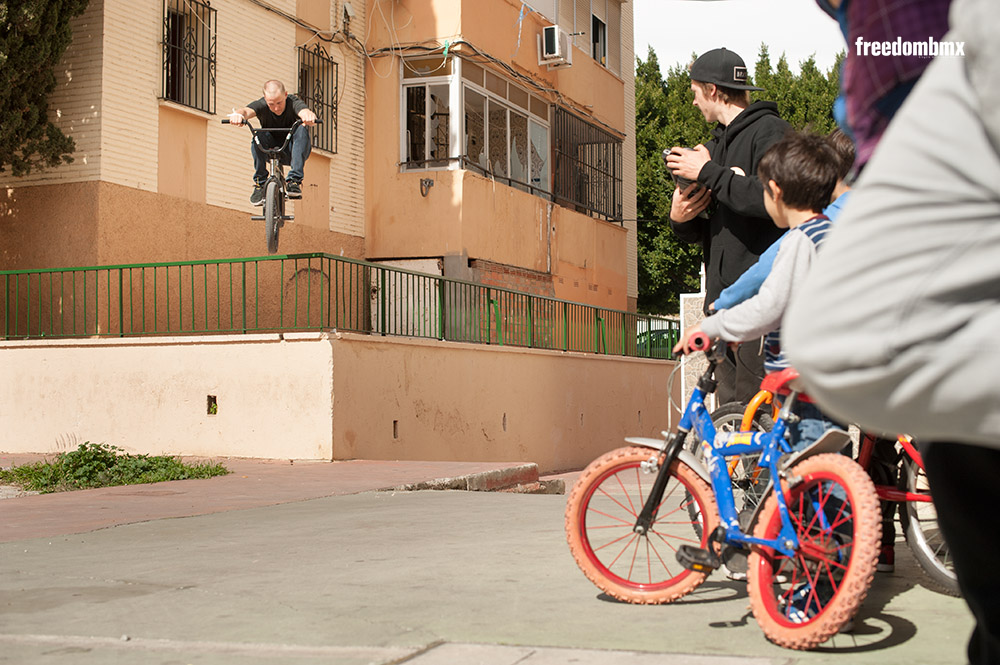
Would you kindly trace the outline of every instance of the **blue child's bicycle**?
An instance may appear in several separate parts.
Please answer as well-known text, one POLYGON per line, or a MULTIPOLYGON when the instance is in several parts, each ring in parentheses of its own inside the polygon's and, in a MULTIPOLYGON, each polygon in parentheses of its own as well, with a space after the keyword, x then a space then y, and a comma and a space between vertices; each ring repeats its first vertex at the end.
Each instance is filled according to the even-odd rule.
POLYGON ((797 376, 792 372, 773 374, 765 379, 769 390, 789 392, 771 432, 717 432, 703 399, 715 390, 714 370, 724 357, 725 343, 719 343, 707 351, 709 365, 692 394, 676 431, 661 439, 629 438, 630 446, 614 450, 595 460, 582 472, 569 497, 566 514, 567 538, 575 560, 589 579, 610 596, 632 603, 669 603, 696 589, 719 566, 729 550, 749 550, 747 581, 753 614, 769 639, 784 648, 809 649, 827 640, 851 620, 865 597, 875 572, 881 532, 881 514, 874 486, 865 471, 849 457, 838 453, 850 439, 844 431, 832 430, 806 449, 795 453, 784 437, 798 393, 787 385, 797 376), (726 456, 756 454, 767 478, 781 478, 780 487, 768 486, 747 527, 742 529, 726 456), (702 443, 707 469, 683 444, 692 429, 702 443))

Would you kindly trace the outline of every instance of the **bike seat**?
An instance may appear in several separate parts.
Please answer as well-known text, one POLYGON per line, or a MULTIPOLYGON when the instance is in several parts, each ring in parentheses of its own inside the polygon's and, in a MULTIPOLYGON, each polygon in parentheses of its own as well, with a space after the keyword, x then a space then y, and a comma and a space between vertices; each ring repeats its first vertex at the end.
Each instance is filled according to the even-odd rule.
POLYGON ((778 394, 787 393, 793 390, 800 391, 802 386, 794 385, 788 385, 799 378, 799 374, 795 368, 789 368, 769 374, 761 381, 761 390, 765 390, 774 394, 778 394))

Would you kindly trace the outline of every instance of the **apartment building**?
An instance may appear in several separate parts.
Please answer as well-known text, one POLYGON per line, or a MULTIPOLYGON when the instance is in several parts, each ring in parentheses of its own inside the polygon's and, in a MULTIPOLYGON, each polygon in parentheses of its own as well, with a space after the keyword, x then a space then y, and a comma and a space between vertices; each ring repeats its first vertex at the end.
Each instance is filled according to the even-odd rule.
POLYGON ((264 80, 275 78, 306 100, 325 122, 313 130, 313 151, 307 164, 303 199, 291 205, 295 220, 282 231, 280 253, 321 252, 375 261, 617 309, 634 309, 636 293, 635 176, 632 10, 629 0, 176 0, 94 0, 73 25, 73 40, 55 74, 60 85, 49 100, 55 122, 77 142, 73 163, 22 178, 0 176, 0 269, 19 269, 259 256, 266 253, 263 222, 252 221, 250 131, 221 124, 229 111, 259 97, 264 80))

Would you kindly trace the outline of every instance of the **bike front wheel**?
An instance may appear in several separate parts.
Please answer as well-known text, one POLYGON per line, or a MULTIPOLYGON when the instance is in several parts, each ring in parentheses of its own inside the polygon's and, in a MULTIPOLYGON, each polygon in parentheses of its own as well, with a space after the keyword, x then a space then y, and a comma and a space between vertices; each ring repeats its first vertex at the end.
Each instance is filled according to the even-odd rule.
MULTIPOLYGON (((790 519, 799 541, 799 547, 791 558, 769 547, 754 546, 749 559, 748 588, 753 613, 768 639, 784 648, 809 649, 827 640, 854 616, 866 596, 874 575, 881 535, 881 513, 874 485, 865 471, 850 458, 837 454, 821 454, 806 459, 792 467, 786 475, 794 484, 782 482, 790 519)), ((767 498, 754 533, 757 538, 774 539, 780 536, 782 522, 776 495, 772 492, 767 498)))
POLYGON ((586 576, 599 588, 612 597, 629 603, 656 604, 670 602, 692 591, 704 581, 705 574, 688 570, 675 560, 677 549, 683 544, 709 548, 708 537, 719 523, 716 503, 709 485, 685 463, 675 460, 669 468, 670 477, 650 529, 642 536, 633 530, 657 476, 661 457, 658 451, 636 447, 627 447, 612 451, 593 461, 581 474, 568 499, 565 520, 568 543, 575 560, 586 576))
MULTIPOLYGON (((935 589, 956 597, 961 595, 950 552, 938 525, 936 510, 933 502, 909 501, 900 504, 899 512, 906 539, 915 559, 930 579, 935 589)), ((930 496, 929 483, 925 472, 911 459, 907 458, 904 463, 903 476, 901 484, 905 483, 904 489, 911 493, 930 496)))
POLYGON ((268 180, 265 187, 264 211, 265 225, 265 231, 268 253, 275 254, 278 249, 278 236, 283 214, 283 194, 277 180, 268 180))

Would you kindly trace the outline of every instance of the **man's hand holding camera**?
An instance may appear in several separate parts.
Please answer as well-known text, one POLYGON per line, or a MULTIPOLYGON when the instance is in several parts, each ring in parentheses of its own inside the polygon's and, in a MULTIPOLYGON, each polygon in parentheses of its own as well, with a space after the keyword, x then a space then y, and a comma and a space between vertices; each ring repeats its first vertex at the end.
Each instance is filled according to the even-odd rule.
POLYGON ((693 148, 672 148, 666 159, 667 168, 675 175, 688 180, 695 181, 706 163, 712 160, 710 154, 705 145, 698 145, 693 148))
POLYGON ((695 218, 707 208, 711 201, 711 192, 696 181, 697 177, 705 163, 710 162, 710 154, 702 144, 692 148, 673 148, 664 155, 666 165, 673 175, 677 184, 673 193, 670 217, 675 223, 685 223, 695 218))

